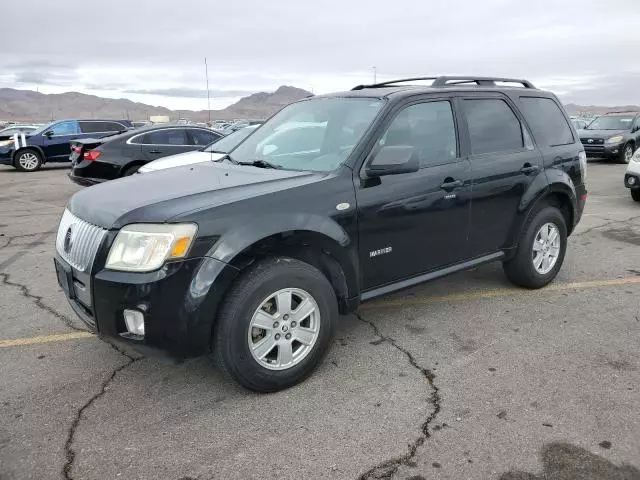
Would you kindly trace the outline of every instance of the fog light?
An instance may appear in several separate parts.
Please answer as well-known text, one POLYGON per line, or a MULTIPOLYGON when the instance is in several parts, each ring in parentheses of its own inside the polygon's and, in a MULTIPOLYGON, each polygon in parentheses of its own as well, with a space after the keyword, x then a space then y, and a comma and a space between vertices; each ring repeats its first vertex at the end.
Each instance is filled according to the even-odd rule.
POLYGON ((636 177, 630 176, 627 180, 628 185, 632 186, 636 184, 636 177))
POLYGON ((144 317, 143 313, 138 311, 134 310, 125 309, 123 313, 127 330, 131 333, 142 336, 145 334, 144 317))

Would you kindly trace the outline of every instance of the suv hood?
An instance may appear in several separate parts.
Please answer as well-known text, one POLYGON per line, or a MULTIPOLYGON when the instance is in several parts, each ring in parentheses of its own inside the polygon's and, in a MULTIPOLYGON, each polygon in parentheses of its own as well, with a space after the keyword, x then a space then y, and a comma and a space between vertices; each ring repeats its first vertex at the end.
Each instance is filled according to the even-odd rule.
POLYGON ((206 162, 193 165, 162 170, 145 174, 138 174, 90 187, 75 194, 71 199, 67 208, 78 217, 92 224, 109 229, 117 229, 129 223, 166 222, 178 215, 188 212, 222 205, 284 189, 293 188, 317 181, 326 175, 319 173, 279 170, 229 164, 206 162))
POLYGON ((148 173, 148 172, 181 166, 191 165, 204 162, 219 160, 225 156, 225 154, 197 151, 192 151, 170 156, 155 160, 143 166, 139 169, 139 173, 148 173))
POLYGON ((579 131, 579 136, 582 138, 607 139, 608 138, 619 135, 625 135, 629 133, 627 130, 594 130, 584 129, 579 131))

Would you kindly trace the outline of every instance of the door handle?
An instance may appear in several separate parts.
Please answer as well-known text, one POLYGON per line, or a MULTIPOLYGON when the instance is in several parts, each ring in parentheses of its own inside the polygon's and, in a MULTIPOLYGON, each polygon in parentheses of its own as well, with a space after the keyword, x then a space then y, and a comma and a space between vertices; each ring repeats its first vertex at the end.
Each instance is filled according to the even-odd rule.
POLYGON ((528 163, 527 163, 519 170, 526 175, 529 175, 535 173, 539 171, 539 167, 528 163))
POLYGON ((154 150, 150 150, 149 153, 154 154, 159 154, 163 152, 161 151, 156 149, 154 150))
POLYGON ((440 188, 447 191, 463 186, 463 182, 459 180, 453 180, 452 178, 448 178, 441 184, 440 188))

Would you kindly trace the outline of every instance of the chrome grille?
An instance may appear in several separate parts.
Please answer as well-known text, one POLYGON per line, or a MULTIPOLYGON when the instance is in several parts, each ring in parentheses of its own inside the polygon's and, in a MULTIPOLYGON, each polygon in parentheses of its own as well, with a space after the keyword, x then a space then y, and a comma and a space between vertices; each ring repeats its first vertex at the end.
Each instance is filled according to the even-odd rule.
POLYGON ((581 143, 586 146, 587 145, 600 145, 604 144, 604 139, 602 138, 581 138, 581 143))
POLYGON ((56 249, 59 255, 72 266, 77 269, 84 272, 92 263, 99 247, 107 231, 101 228, 84 221, 72 214, 69 210, 65 210, 60 222, 56 242, 56 249))

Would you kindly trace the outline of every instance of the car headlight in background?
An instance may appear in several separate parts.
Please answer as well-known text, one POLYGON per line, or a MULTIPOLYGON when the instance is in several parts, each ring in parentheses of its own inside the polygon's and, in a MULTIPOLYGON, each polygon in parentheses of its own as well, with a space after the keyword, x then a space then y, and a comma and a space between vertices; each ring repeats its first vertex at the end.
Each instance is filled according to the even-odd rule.
POLYGON ((3 140, 5 141, 0 141, 0 146, 6 146, 14 144, 14 141, 12 140, 3 140))
POLYGON ((119 231, 109 252, 106 264, 106 268, 113 270, 139 272, 148 272, 160 268, 167 260, 184 258, 192 243, 197 231, 197 225, 190 223, 186 224, 132 224, 124 227, 119 231))
POLYGON ((605 142, 605 143, 610 144, 614 144, 622 142, 624 140, 624 136, 620 135, 619 135, 608 138, 605 142))

